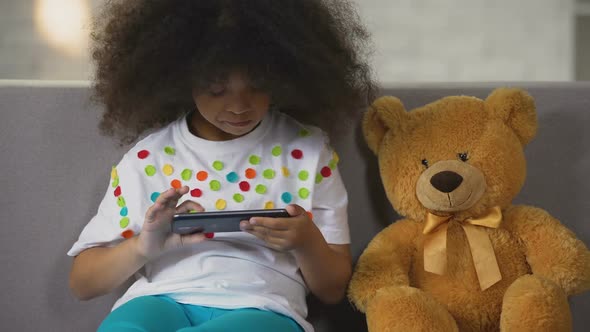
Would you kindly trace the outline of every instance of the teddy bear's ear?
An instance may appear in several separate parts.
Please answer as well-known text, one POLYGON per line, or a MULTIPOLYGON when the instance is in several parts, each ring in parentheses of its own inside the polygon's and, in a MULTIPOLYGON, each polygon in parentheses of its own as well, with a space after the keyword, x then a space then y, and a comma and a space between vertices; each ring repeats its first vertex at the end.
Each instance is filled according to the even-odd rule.
POLYGON ((390 96, 383 96, 374 101, 365 114, 363 118, 363 132, 366 142, 373 153, 377 154, 380 145, 385 135, 389 130, 398 128, 401 124, 403 120, 407 115, 406 111, 402 103, 398 98, 390 96))
POLYGON ((500 119, 514 131, 519 138, 523 146, 527 144, 533 139, 536 134, 537 128, 537 118, 534 100, 527 92, 521 89, 512 88, 499 88, 495 90, 486 98, 485 105, 486 110, 491 118, 500 119))

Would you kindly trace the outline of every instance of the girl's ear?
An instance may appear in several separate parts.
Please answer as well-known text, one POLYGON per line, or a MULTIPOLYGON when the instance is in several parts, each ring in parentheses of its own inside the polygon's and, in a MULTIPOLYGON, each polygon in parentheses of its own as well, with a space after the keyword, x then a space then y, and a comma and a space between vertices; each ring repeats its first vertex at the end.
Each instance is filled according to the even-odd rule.
POLYGON ((485 100, 485 109, 491 119, 498 119, 502 121, 515 132, 523 146, 529 143, 535 137, 537 129, 537 118, 534 100, 527 92, 521 89, 499 88, 491 93, 485 100))
POLYGON ((398 98, 390 96, 385 96, 377 99, 368 109, 363 118, 363 132, 366 142, 373 153, 377 154, 383 139, 386 133, 391 130, 398 130, 406 117, 407 113, 403 104, 398 98))

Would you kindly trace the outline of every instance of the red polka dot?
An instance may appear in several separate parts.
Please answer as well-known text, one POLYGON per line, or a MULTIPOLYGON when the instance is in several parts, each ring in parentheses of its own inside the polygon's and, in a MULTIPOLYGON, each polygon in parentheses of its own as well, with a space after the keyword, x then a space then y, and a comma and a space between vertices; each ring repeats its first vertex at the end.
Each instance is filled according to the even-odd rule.
POLYGON ((205 171, 199 171, 196 175, 197 180, 201 181, 205 181, 208 177, 208 173, 205 171))
POLYGON ((330 168, 326 166, 322 168, 320 172, 323 177, 327 177, 331 176, 332 172, 330 168))
POLYGON ((302 159, 303 157, 303 153, 302 151, 298 149, 294 149, 291 153, 292 157, 296 159, 302 159))
POLYGON ((256 171, 254 169, 250 168, 248 168, 247 170, 246 168, 245 174, 246 178, 251 179, 255 178, 256 176, 256 171))
POLYGON ((134 236, 134 232, 132 230, 128 229, 128 230, 123 231, 121 234, 123 238, 128 239, 134 236))
POLYGON ((116 186, 118 187, 114 190, 114 196, 117 197, 121 195, 121 190, 120 186, 116 186))
POLYGON ((182 187, 182 182, 177 179, 175 179, 171 181, 171 186, 176 189, 178 189, 182 187))
POLYGON ((313 216, 312 212, 308 211, 306 211, 310 219, 313 220, 313 216))
POLYGON ((150 152, 146 150, 143 150, 139 151, 137 155, 139 159, 144 159, 148 157, 150 153, 148 153, 150 152))
POLYGON ((203 193, 202 194, 202 190, 198 189, 194 189, 190 191, 191 196, 194 197, 201 197, 203 193))
POLYGON ((204 234, 206 238, 210 239, 214 237, 214 233, 206 233, 204 234))
POLYGON ((243 181, 239 183, 239 186, 242 191, 246 192, 250 190, 250 184, 248 182, 244 181, 243 181))

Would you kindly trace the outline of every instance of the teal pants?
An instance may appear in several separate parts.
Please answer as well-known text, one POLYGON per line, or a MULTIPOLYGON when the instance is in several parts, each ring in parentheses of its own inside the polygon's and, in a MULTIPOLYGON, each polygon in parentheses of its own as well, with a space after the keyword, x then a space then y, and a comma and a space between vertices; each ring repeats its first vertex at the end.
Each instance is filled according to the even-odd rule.
POLYGON ((192 305, 180 304, 165 296, 144 296, 133 299, 122 305, 110 313, 98 328, 98 332, 173 332, 236 331, 246 332, 265 331, 303 332, 302 328, 292 318, 273 312, 249 308, 230 310, 192 305))

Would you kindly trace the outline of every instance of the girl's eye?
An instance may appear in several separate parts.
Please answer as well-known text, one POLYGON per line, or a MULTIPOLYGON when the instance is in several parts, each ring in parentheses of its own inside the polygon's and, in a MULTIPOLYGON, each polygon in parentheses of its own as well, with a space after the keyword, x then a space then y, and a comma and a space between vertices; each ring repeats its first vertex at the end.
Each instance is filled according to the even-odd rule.
POLYGON ((427 168, 429 167, 429 164, 427 159, 422 159, 421 163, 423 163, 421 164, 427 168))
POLYGON ((459 153, 458 156, 461 161, 465 162, 469 160, 468 154, 465 152, 463 153, 459 153))
POLYGON ((218 84, 214 84, 209 87, 209 94, 212 96, 220 96, 224 94, 225 90, 226 90, 224 85, 218 84))

